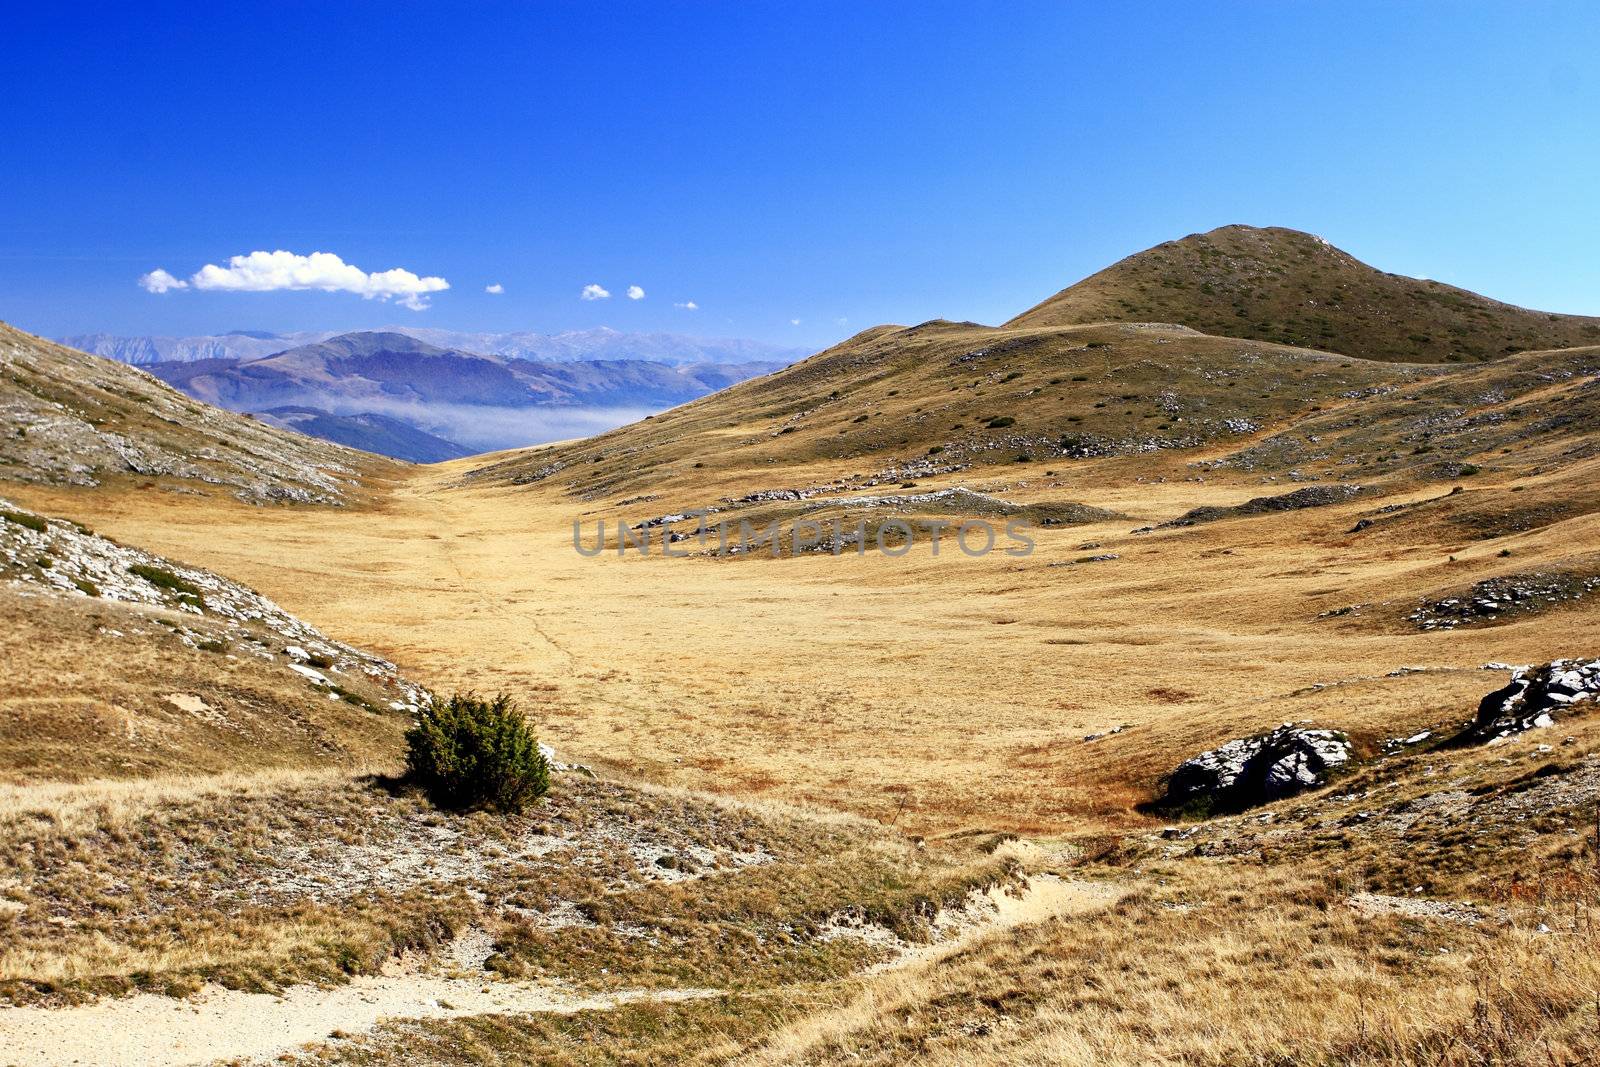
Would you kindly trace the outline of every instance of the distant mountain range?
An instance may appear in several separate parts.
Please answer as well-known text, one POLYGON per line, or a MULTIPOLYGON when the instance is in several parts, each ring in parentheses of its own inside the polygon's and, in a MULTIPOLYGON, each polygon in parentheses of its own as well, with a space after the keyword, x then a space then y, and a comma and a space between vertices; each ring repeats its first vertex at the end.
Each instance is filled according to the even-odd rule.
MULTIPOLYGON (((697 363, 759 363, 786 364, 810 354, 809 350, 744 339, 712 339, 662 333, 628 333, 606 328, 548 334, 525 331, 505 333, 462 332, 403 326, 363 332, 404 335, 439 348, 545 362, 572 362, 594 360, 636 360, 678 365, 697 363)), ((278 334, 259 331, 234 331, 226 334, 180 337, 85 334, 58 339, 70 347, 135 365, 215 359, 250 360, 328 340, 351 331, 328 330, 278 334)))
MULTIPOLYGON (((606 429, 783 367, 783 361, 669 363, 638 359, 541 361, 442 347, 396 331, 343 334, 258 357, 212 357, 144 363, 143 369, 197 399, 235 411, 253 413, 276 425, 397 458, 426 462, 606 429)), ((236 343, 247 347, 261 339, 246 336, 236 343)))
POLYGON ((396 332, 351 333, 254 359, 216 358, 145 364, 145 369, 198 399, 234 410, 255 411, 286 405, 300 405, 347 413, 396 404, 451 404, 514 407, 543 405, 638 406, 672 406, 780 367, 774 362, 667 364, 643 360, 537 361, 440 347, 396 332))

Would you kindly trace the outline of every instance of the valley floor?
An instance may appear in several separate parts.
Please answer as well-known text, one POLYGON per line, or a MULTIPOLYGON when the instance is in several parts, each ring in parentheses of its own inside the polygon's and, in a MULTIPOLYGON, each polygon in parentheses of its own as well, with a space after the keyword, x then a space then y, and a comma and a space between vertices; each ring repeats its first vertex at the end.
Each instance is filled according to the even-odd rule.
POLYGON ((22 1016, 0 1009, 0 1029, 38 1037, 24 1062, 46 1062, 72 1020, 111 1029, 122 1011, 140 1013, 156 1046, 195 1021, 127 992, 203 993, 193 1014, 239 1034, 299 1003, 307 983, 333 983, 314 1003, 351 1003, 320 1042, 215 1045, 216 1056, 291 1055, 306 1063, 648 1063, 1367 1064, 1590 1063, 1600 1054, 1600 839, 1589 840, 1600 789, 1600 723, 1591 715, 1490 748, 1396 747, 1386 739, 1452 731, 1503 677, 1484 664, 1540 662, 1600 649, 1595 599, 1548 597, 1487 624, 1428 630, 1411 615, 1486 578, 1593 566, 1600 516, 1588 512, 1488 538, 1457 532, 1438 512, 1501 500, 1478 486, 1414 485, 1331 505, 1134 533, 1203 506, 1227 507, 1295 485, 1189 480, 1188 468, 1142 457, 1137 478, 1114 460, 1065 475, 999 472, 973 487, 998 497, 1089 504, 1127 517, 1037 530, 1033 556, 824 556, 785 560, 580 556, 571 545, 574 519, 643 519, 758 490, 825 480, 827 472, 786 469, 627 505, 580 500, 555 488, 459 488, 467 462, 412 470, 377 501, 347 508, 261 508, 154 488, 8 489, 23 505, 246 582, 325 632, 388 657, 419 683, 517 694, 563 758, 593 765, 601 779, 563 775, 546 813, 501 825, 443 816, 348 769, 233 785, 223 800, 85 801, 73 817, 46 785, 21 785, 0 804, 14 942, 0 969, 22 1016), (1242 815, 1172 826, 1139 810, 1178 761, 1289 719, 1348 731, 1361 763, 1332 789, 1242 815), (1413 523, 1352 532, 1383 507, 1413 523))
MULTIPOLYGON (((1600 513, 1517 536, 1475 541, 1346 535, 1358 518, 1383 504, 1444 497, 1448 484, 1327 507, 1135 535, 1129 531, 1197 508, 1294 487, 1188 482, 1175 462, 1169 480, 1009 478, 984 486, 1003 496, 1070 498, 1128 514, 1112 522, 1038 530, 1032 557, 929 555, 723 560, 577 554, 571 523, 621 514, 633 522, 716 499, 663 499, 619 509, 580 502, 550 489, 456 489, 468 462, 420 468, 373 508, 265 508, 152 490, 90 493, 28 489, 17 497, 126 541, 212 568, 251 585, 324 630, 391 658, 424 684, 519 693, 556 747, 584 761, 654 781, 732 795, 808 802, 934 833, 975 827, 1045 833, 1139 824, 1130 811, 1182 757, 1275 722, 1310 719, 1349 731, 1365 744, 1464 721, 1492 679, 1478 670, 1485 662, 1537 662, 1600 648, 1600 614, 1589 601, 1482 627, 1422 632, 1404 617, 1425 597, 1494 574, 1580 559, 1599 568, 1600 513), (1075 564, 1088 553, 1115 559, 1075 564)), ((808 472, 788 470, 781 484, 802 484, 808 472)), ((748 476, 725 491, 756 489, 748 476)))

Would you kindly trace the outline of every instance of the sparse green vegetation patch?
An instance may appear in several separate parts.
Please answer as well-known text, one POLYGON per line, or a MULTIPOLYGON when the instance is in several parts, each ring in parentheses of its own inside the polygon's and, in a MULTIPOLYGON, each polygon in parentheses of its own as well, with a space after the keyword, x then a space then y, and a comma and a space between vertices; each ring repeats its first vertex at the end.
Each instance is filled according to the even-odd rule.
POLYGON ((181 598, 186 597, 199 600, 204 596, 201 589, 170 570, 145 564, 134 564, 129 567, 129 572, 157 587, 173 592, 181 598))
POLYGON ((14 524, 41 533, 48 531, 48 523, 38 516, 23 512, 12 510, 0 510, 0 520, 14 524))

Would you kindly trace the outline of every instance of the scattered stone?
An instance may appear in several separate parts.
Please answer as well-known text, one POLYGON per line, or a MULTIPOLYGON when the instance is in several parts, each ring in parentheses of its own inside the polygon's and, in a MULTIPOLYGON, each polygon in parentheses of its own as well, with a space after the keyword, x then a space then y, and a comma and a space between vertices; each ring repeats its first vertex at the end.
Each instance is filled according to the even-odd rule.
POLYGON ((1347 906, 1364 917, 1394 915, 1411 919, 1425 919, 1473 925, 1480 923, 1486 917, 1472 903, 1435 900, 1373 893, 1358 893, 1347 899, 1347 906))
POLYGON ((1423 631, 1448 630, 1464 626, 1492 623, 1506 617, 1537 613, 1559 604, 1578 600, 1600 588, 1600 576, 1587 576, 1561 572, 1536 572, 1497 577, 1478 582, 1465 594, 1424 601, 1407 619, 1423 631))
POLYGON ((1120 555, 1112 553, 1101 554, 1081 557, 1067 561, 1059 561, 1048 563, 1048 567, 1067 567, 1085 564, 1119 560, 1120 555))
POLYGON ((538 751, 551 771, 577 773, 592 778, 596 776, 590 767, 586 765, 562 762, 558 760, 556 750, 548 744, 542 741, 537 743, 538 751))
POLYGON ((1405 748, 1420 744, 1433 736, 1433 732, 1429 730, 1424 730, 1405 738, 1388 738, 1381 743, 1385 754, 1393 754, 1405 748))
POLYGON ((296 663, 288 664, 289 669, 307 678, 315 684, 323 686, 330 686, 331 684, 325 675, 315 669, 296 663))

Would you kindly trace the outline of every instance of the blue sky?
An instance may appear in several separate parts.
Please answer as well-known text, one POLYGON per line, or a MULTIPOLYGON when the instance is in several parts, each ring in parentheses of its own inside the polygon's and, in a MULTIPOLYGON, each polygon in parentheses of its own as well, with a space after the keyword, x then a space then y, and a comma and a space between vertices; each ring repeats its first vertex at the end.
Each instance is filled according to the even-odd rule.
POLYGON ((1600 14, 1592 4, 1140 4, 598 3, 525 4, 14 5, 6 16, 6 66, 0 76, 0 317, 36 332, 194 333, 236 329, 356 328, 394 322, 483 330, 619 327, 820 345, 878 322, 950 317, 997 322, 1118 257, 1169 238, 1235 221, 1306 228, 1386 270, 1423 275, 1546 309, 1600 314, 1600 14), (136 280, 158 266, 181 278, 238 254, 327 251, 368 272, 397 268, 449 281, 422 312, 344 292, 143 291, 136 280), (586 284, 603 285, 610 299, 579 300, 586 284))

